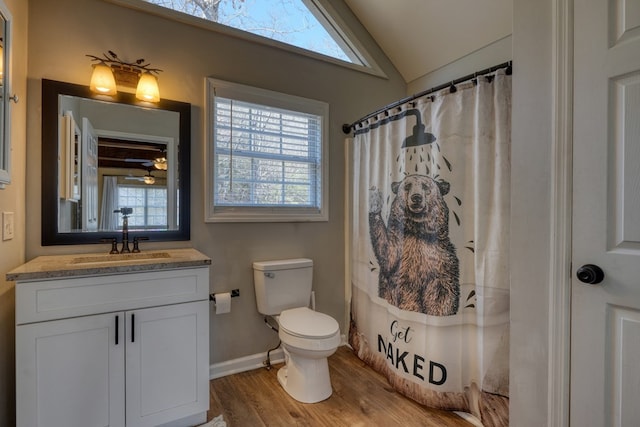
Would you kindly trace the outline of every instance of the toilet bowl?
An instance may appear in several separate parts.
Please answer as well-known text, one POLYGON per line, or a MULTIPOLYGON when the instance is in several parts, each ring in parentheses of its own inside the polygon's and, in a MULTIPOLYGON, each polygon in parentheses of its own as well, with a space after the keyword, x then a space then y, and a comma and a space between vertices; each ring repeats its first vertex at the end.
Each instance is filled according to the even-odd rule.
POLYGON ((305 258, 255 262, 253 266, 257 308, 261 314, 273 317, 279 325, 278 334, 283 346, 286 364, 278 372, 278 381, 286 392, 295 399, 304 403, 315 403, 329 398, 332 393, 327 358, 335 352, 341 340, 338 322, 331 317, 308 308, 312 291, 313 261, 305 258))
POLYGON ((279 325, 279 336, 283 345, 285 356, 285 365, 278 372, 278 381, 291 397, 303 403, 315 403, 329 398, 332 393, 327 358, 336 352, 341 340, 339 326, 336 320, 325 314, 316 312, 306 307, 301 307, 283 311, 277 320, 279 325))

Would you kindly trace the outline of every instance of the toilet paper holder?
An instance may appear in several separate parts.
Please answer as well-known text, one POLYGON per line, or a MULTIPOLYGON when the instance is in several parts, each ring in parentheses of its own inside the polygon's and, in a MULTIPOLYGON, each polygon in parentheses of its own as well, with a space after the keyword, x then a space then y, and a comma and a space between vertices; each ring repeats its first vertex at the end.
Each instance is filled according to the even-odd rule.
MULTIPOLYGON (((240 292, 239 289, 234 289, 232 290, 231 291, 231 297, 238 297, 240 296, 240 292)), ((216 301, 215 296, 216 295, 215 293, 211 293, 209 296, 209 300, 214 302, 216 301)))

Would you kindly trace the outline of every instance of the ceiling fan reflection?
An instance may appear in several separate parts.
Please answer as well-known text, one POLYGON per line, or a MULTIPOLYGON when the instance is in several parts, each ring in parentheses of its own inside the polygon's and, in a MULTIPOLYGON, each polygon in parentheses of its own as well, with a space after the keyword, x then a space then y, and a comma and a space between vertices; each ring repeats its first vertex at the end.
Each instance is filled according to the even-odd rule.
POLYGON ((127 158, 123 160, 126 162, 140 163, 146 167, 153 167, 159 170, 167 170, 167 161, 166 157, 159 157, 152 160, 148 159, 143 159, 127 158))
POLYGON ((154 184, 155 182, 155 177, 151 174, 150 170, 147 175, 141 176, 127 176, 123 178, 126 180, 130 180, 141 181, 148 185, 154 184))

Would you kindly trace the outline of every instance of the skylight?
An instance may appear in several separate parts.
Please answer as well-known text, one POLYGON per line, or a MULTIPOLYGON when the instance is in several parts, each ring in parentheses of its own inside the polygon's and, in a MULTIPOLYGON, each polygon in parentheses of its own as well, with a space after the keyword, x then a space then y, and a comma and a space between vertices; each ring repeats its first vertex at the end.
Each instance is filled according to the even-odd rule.
POLYGON ((358 55, 349 45, 338 29, 320 9, 313 0, 145 0, 143 1, 254 34, 324 55, 354 64, 365 65, 358 55))

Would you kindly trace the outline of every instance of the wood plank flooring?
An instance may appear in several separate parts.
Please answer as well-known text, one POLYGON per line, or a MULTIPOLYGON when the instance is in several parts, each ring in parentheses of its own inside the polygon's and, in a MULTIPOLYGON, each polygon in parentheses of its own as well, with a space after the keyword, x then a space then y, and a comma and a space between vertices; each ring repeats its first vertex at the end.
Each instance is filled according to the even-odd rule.
POLYGON ((212 380, 210 384, 210 410, 208 414, 209 420, 222 413, 228 427, 257 427, 261 426, 276 427, 285 426, 352 427, 363 426, 442 427, 473 426, 452 412, 426 408, 392 390, 385 379, 357 358, 347 346, 341 346, 329 360, 330 374, 334 392, 328 400, 314 404, 306 404, 298 402, 292 398, 282 389, 277 380, 277 370, 282 365, 274 365, 271 370, 259 369, 212 380))

